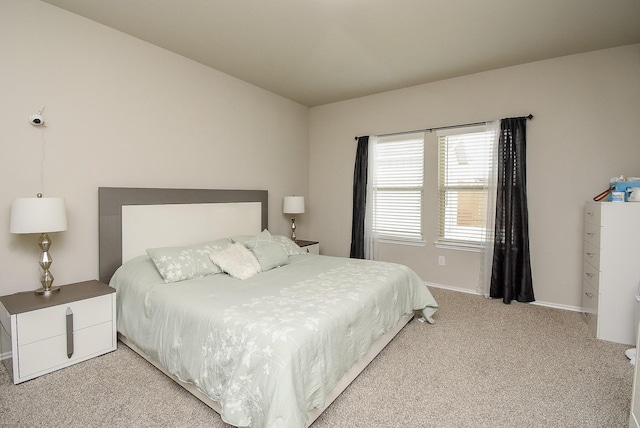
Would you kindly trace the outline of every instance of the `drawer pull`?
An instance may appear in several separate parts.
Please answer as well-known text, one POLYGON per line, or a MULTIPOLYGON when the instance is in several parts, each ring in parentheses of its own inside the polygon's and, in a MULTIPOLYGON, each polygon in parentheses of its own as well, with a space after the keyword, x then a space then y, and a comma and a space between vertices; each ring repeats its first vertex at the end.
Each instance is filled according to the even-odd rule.
POLYGON ((588 210, 587 215, 592 216, 594 215, 594 212, 589 212, 588 210))
POLYGON ((71 358, 74 352, 73 333, 73 312, 69 306, 66 311, 66 326, 67 348, 67 352, 68 358, 71 358))
POLYGON ((591 237, 595 236, 595 233, 587 232, 587 234, 586 232, 587 236, 591 237))
POLYGON ((590 257, 594 257, 596 254, 597 253, 593 253, 587 252, 586 255, 590 257))
POLYGON ((590 298, 593 298, 595 295, 594 294, 589 292, 585 292, 585 295, 590 298))
POLYGON ((593 273, 587 272, 585 273, 587 277, 592 278, 595 276, 593 273))

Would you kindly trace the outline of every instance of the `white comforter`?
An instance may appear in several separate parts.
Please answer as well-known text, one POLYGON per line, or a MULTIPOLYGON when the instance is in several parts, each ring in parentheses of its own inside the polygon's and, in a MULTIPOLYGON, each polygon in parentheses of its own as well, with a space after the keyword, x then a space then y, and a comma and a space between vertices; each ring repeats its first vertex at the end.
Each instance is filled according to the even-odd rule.
POLYGON ((121 266, 110 283, 117 291, 117 330, 181 380, 192 383, 221 406, 223 419, 231 425, 274 428, 305 427, 309 410, 324 406, 324 397, 336 384, 348 368, 368 351, 372 343, 394 325, 402 315, 420 309, 429 321, 438 306, 421 279, 409 268, 396 264, 311 255, 291 256, 289 264, 242 281, 221 274, 166 285, 147 256, 135 259, 121 266))

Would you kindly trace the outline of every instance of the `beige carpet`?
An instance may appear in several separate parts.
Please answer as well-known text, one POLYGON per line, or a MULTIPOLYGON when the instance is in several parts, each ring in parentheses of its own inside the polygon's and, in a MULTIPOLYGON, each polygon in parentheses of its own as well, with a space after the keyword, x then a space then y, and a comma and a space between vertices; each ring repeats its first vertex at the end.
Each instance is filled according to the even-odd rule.
MULTIPOLYGON (((623 354, 628 346, 593 340, 578 313, 516 303, 507 305, 477 296, 438 289, 431 289, 441 306, 435 327, 412 321, 314 424, 312 428, 366 427, 627 427, 632 387, 633 368, 623 354)), ((12 384, 4 367, 0 367, 0 426, 25 427, 227 427, 215 413, 120 343, 117 351, 18 385, 12 384)))

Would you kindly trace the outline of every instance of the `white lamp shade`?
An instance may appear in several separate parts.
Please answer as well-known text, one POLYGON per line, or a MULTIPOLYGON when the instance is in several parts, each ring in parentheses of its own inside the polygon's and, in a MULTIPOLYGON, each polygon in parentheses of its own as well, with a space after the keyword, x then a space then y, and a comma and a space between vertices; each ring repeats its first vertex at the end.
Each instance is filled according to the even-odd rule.
POLYGON ((64 198, 18 198, 13 201, 11 213, 10 228, 10 232, 19 234, 36 233, 55 232, 67 230, 67 218, 64 198))
POLYGON ((284 198, 283 207, 283 213, 288 214, 301 214, 305 212, 304 201, 304 196, 288 196, 284 198))

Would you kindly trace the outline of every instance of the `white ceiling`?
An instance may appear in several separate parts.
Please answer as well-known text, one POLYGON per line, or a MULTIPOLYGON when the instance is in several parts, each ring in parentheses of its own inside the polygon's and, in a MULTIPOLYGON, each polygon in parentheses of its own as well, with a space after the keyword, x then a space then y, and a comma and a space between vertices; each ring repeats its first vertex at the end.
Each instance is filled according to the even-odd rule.
POLYGON ((313 106, 478 72, 561 56, 640 42, 640 0, 108 0, 42 0, 121 31, 308 106, 313 106))

